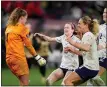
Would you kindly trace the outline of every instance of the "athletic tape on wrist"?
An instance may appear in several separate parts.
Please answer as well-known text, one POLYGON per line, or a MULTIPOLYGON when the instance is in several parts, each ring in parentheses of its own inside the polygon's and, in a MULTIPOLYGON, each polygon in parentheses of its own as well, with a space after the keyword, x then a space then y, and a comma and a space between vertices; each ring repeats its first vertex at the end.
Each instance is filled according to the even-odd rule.
POLYGON ((34 59, 38 60, 42 57, 39 55, 38 55, 34 57, 36 58, 34 59))

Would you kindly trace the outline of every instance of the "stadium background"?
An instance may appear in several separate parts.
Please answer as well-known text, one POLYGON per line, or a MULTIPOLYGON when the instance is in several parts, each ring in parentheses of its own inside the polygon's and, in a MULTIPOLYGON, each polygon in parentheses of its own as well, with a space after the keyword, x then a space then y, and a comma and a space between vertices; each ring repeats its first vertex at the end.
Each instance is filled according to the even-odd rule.
MULTIPOLYGON (((78 20, 81 16, 88 15, 92 17, 93 18, 97 18, 101 24, 102 22, 103 24, 102 16, 103 10, 107 3, 106 1, 1 1, 1 70, 2 68, 1 75, 1 82, 2 86, 13 85, 19 85, 18 79, 11 73, 7 66, 5 62, 5 49, 4 34, 8 17, 12 10, 17 7, 20 7, 24 9, 28 12, 28 21, 31 25, 32 26, 31 31, 32 33, 39 32, 45 33, 46 35, 53 36, 59 36, 63 34, 63 27, 66 22, 75 22, 73 23, 77 24, 78 20)), ((46 76, 47 76, 55 69, 59 66, 61 58, 61 56, 60 54, 59 59, 57 59, 55 55, 51 57, 56 47, 58 47, 58 50, 62 52, 61 48, 62 50, 61 44, 51 43, 50 42, 51 48, 51 53, 49 61, 50 61, 47 65, 47 69, 46 76), (51 59, 54 58, 56 59, 51 59)), ((32 66, 32 67, 30 70, 30 85, 45 85, 45 84, 41 82, 41 75, 39 71, 37 66, 32 66)), ((106 83, 107 86, 107 79, 106 81, 107 76, 106 75, 107 73, 105 72, 101 77, 106 83)), ((57 82, 53 85, 60 85, 61 80, 57 82)))

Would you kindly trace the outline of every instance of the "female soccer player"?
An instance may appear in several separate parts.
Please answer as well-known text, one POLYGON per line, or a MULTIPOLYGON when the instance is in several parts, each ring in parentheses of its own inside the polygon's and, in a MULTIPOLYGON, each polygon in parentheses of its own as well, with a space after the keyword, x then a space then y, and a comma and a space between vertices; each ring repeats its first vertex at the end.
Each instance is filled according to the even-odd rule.
POLYGON ((63 50, 66 52, 70 52, 69 51, 79 55, 83 55, 83 66, 80 67, 73 72, 72 72, 68 75, 64 81, 64 85, 68 85, 72 86, 81 81, 83 81, 83 82, 88 80, 89 79, 94 77, 98 74, 99 68, 99 62, 97 54, 97 47, 95 35, 98 33, 98 22, 96 20, 92 20, 90 17, 86 16, 85 16, 81 18, 80 19, 78 23, 78 27, 81 31, 83 33, 82 42, 80 43, 76 42, 70 38, 68 36, 66 39, 69 43, 77 48, 78 48, 83 51, 74 50, 72 47, 67 47, 63 50))
MULTIPOLYGON (((78 55, 77 55, 73 53, 67 52, 63 52, 62 62, 61 63, 60 68, 57 69, 51 73, 47 79, 47 85, 52 85, 55 81, 59 81, 58 80, 63 78, 65 76, 66 78, 66 72, 70 70, 71 72, 78 68, 79 66, 78 55)), ((77 42, 80 42, 80 40, 75 36, 73 34, 75 27, 73 23, 66 23, 64 27, 64 34, 62 36, 56 37, 52 37, 54 38, 47 36, 46 36, 42 34, 37 33, 34 35, 38 35, 45 39, 45 40, 50 41, 55 41, 61 43, 62 43, 63 49, 65 48, 63 47, 71 46, 65 39, 67 38, 65 37, 70 37, 72 39, 77 42)), ((78 49, 76 48, 72 46, 74 49, 78 49)))
POLYGON ((87 82, 87 85, 93 85, 93 82, 98 85, 103 86, 105 85, 104 81, 99 77, 105 72, 103 71, 107 70, 107 61, 106 50, 106 46, 107 42, 106 39, 107 37, 106 36, 107 22, 107 8, 105 8, 103 14, 103 20, 106 22, 104 24, 100 25, 99 32, 98 41, 99 41, 98 45, 98 49, 99 59, 100 70, 97 76, 93 78, 87 82))
POLYGON ((7 27, 5 33, 6 49, 6 61, 8 66, 14 75, 20 80, 20 84, 21 86, 28 85, 29 83, 29 71, 28 66, 27 64, 25 55, 24 50, 24 46, 26 46, 29 50, 30 52, 34 57, 40 65, 43 65, 47 62, 43 59, 45 58, 43 58, 38 55, 37 54, 32 45, 26 33, 29 32, 26 30, 28 30, 25 26, 25 24, 27 20, 27 16, 28 16, 26 11, 20 8, 16 8, 11 14, 8 20, 7 27))

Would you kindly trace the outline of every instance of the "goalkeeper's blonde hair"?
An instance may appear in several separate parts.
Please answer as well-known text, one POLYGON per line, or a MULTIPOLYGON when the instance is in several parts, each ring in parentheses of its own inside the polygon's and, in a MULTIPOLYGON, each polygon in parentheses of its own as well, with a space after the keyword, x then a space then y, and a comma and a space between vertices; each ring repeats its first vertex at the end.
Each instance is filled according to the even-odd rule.
POLYGON ((21 16, 26 16, 27 14, 28 13, 24 10, 20 8, 15 8, 11 14, 10 15, 7 23, 7 27, 8 25, 12 25, 15 26, 19 20, 21 16))

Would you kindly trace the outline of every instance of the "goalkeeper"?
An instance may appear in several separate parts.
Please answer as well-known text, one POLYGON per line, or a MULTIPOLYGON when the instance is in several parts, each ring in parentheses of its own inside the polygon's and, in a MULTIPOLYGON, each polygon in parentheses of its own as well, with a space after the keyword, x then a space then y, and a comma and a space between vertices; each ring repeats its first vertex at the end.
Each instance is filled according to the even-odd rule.
POLYGON ((28 16, 26 11, 20 8, 16 8, 11 14, 9 18, 7 23, 7 27, 5 33, 6 50, 6 62, 8 66, 14 75, 19 79, 20 83, 21 86, 25 86, 29 85, 29 70, 26 59, 24 51, 24 47, 25 45, 33 56, 34 56, 35 60, 37 60, 37 61, 41 66, 46 64, 46 60, 39 55, 38 56, 32 45, 29 39, 28 40, 27 31, 28 33, 27 29, 28 30, 26 26, 25 25, 25 24, 27 20, 27 16, 28 16))

